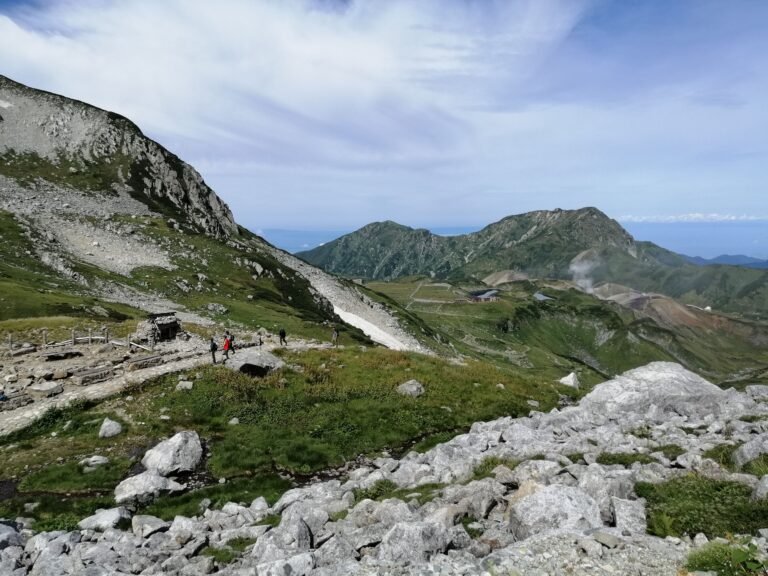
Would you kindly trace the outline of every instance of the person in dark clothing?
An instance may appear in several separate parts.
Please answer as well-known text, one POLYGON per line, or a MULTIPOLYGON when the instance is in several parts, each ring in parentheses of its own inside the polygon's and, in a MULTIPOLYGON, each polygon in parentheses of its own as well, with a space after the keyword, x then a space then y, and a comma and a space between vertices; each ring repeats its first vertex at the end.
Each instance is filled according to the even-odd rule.
POLYGON ((216 358, 215 354, 218 348, 218 347, 213 337, 211 337, 209 346, 212 357, 213 364, 216 364, 216 358))
POLYGON ((287 345, 286 334, 286 333, 285 329, 281 328, 279 332, 280 345, 287 345))
POLYGON ((332 332, 332 344, 334 347, 337 346, 339 334, 338 328, 334 325, 332 332))

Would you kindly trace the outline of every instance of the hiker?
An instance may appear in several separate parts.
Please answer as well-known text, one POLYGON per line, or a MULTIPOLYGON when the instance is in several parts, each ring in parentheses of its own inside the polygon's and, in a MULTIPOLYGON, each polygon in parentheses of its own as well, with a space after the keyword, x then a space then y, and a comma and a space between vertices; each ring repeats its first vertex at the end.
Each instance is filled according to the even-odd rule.
POLYGON ((223 347, 223 355, 224 357, 223 362, 224 362, 229 359, 229 353, 231 349, 231 342, 230 338, 231 338, 228 333, 226 333, 224 338, 223 347))
POLYGON ((0 389, 0 401, 7 401, 8 399, 9 398, 5 395, 4 390, 0 389))
POLYGON ((280 328, 279 333, 279 341, 280 345, 287 345, 286 334, 286 332, 284 328, 280 328))
POLYGON ((227 330, 225 333, 225 338, 228 338, 230 344, 229 349, 234 356, 235 352, 234 335, 230 334, 231 333, 227 330))
POLYGON ((210 339, 210 346, 209 346, 212 357, 213 364, 216 364, 216 358, 215 354, 218 348, 213 336, 210 339))
POLYGON ((338 342, 339 332, 336 326, 333 326, 332 335, 332 344, 335 348, 338 342))

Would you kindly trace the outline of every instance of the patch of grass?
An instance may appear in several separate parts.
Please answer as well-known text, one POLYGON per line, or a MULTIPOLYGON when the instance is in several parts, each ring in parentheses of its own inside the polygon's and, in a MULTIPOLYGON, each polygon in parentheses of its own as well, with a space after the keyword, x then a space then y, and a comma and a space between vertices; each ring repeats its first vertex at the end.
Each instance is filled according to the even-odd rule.
POLYGON ((349 509, 344 509, 333 513, 329 516, 330 521, 335 522, 340 521, 346 518, 349 512, 349 509))
POLYGON ((646 426, 641 426, 630 431, 629 434, 633 435, 638 438, 645 439, 652 439, 652 434, 650 426, 644 425, 646 426))
POLYGON ((739 420, 750 423, 754 423, 768 419, 768 415, 764 414, 758 415, 744 415, 739 418, 739 420))
POLYGON ((66 493, 70 492, 88 490, 110 490, 118 483, 127 472, 131 463, 125 458, 112 459, 108 464, 96 467, 93 471, 85 473, 82 466, 75 462, 47 466, 23 478, 18 487, 21 492, 41 491, 66 493))
POLYGON ((715 480, 692 474, 659 484, 637 483, 635 489, 637 495, 647 499, 648 529, 650 533, 661 537, 672 536, 693 535, 702 532, 710 538, 732 534, 755 534, 758 529, 768 525, 768 501, 751 502, 751 488, 739 483, 715 480))
POLYGON ((690 571, 708 571, 715 572, 720 576, 758 576, 768 573, 768 562, 758 559, 756 547, 752 545, 747 545, 735 543, 717 543, 713 542, 691 552, 688 557, 685 568, 690 571))
POLYGON ((35 519, 34 529, 38 532, 56 530, 74 530, 80 520, 93 514, 100 508, 106 509, 114 507, 114 499, 111 491, 107 493, 98 493, 94 495, 86 496, 54 494, 39 494, 32 496, 20 494, 11 499, 0 501, 0 518, 30 517, 35 519), (27 512, 24 508, 24 503, 35 502, 40 503, 33 511, 27 512))
POLYGON ((743 466, 742 471, 746 473, 751 474, 760 478, 765 475, 768 475, 768 454, 764 454, 753 460, 747 463, 743 466))
POLYGON ((717 464, 726 469, 734 472, 736 468, 732 459, 734 452, 738 449, 740 445, 724 444, 720 444, 702 454, 703 458, 708 458, 714 460, 717 464))
POLYGON ((380 501, 392 498, 403 500, 410 499, 411 494, 422 505, 432 500, 439 495, 439 491, 445 486, 442 484, 426 484, 413 488, 399 488, 394 482, 383 479, 377 481, 370 487, 366 489, 359 489, 354 492, 356 502, 368 499, 380 501))
POLYGON ((412 451, 424 453, 442 443, 449 441, 462 432, 458 430, 448 431, 440 432, 426 436, 414 444, 411 448, 412 451))
POLYGON ((213 558, 217 565, 227 565, 231 563, 239 557, 242 554, 228 547, 216 548, 207 546, 201 550, 199 554, 203 556, 209 556, 213 558))
POLYGON ((461 520, 462 525, 469 536, 474 539, 480 537, 483 533, 484 530, 469 526, 477 521, 475 518, 468 516, 464 516, 461 520))
POLYGON ((631 467, 634 463, 638 462, 642 464, 647 464, 655 462, 656 460, 646 454, 632 453, 607 453, 603 452, 597 456, 596 462, 603 465, 620 465, 626 467, 631 467))
POLYGON ((144 513, 156 516, 165 520, 171 520, 177 515, 192 517, 200 514, 200 502, 206 498, 211 500, 211 508, 220 508, 228 502, 240 502, 248 505, 259 496, 263 496, 271 505, 291 486, 289 482, 275 475, 250 478, 239 478, 223 484, 217 484, 182 494, 178 495, 166 495, 161 497, 144 509, 144 513))
POLYGON ((653 451, 662 452, 666 458, 672 461, 676 459, 679 456, 685 453, 684 449, 678 445, 674 444, 666 444, 655 448, 653 451))
POLYGON ((578 453, 570 453, 565 455, 566 457, 574 463, 577 463, 584 460, 584 453, 576 452, 578 453))
POLYGON ((498 466, 503 465, 513 470, 520 462, 514 459, 507 459, 496 457, 488 457, 475 467, 471 480, 478 480, 493 476, 493 470, 498 466))
POLYGON ((263 518, 258 524, 261 525, 268 525, 274 527, 278 526, 280 524, 282 517, 278 514, 272 514, 274 515, 269 515, 263 518))

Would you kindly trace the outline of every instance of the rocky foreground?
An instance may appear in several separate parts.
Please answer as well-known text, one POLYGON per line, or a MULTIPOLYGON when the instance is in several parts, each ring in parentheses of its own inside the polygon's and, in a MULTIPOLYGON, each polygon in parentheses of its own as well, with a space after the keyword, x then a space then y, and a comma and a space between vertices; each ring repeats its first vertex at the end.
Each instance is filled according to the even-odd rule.
MULTIPOLYGON (((722 390, 676 364, 653 363, 595 387, 576 407, 475 424, 470 431, 423 454, 411 453, 400 460, 380 458, 371 466, 354 470, 346 481, 331 480, 289 490, 271 508, 262 497, 251 503, 229 503, 220 510, 206 509, 196 518, 177 517, 171 522, 130 512, 141 491, 133 499, 122 484, 115 492, 120 506, 81 520, 79 531, 36 534, 19 520, 0 523, 0 575, 197 574, 324 576, 347 574, 542 575, 677 574, 691 549, 706 542, 706 537, 661 539, 646 534, 645 502, 634 494, 635 482, 662 482, 691 472, 750 485, 756 500, 768 493, 768 478, 731 473, 701 455, 718 444, 740 445, 732 457, 739 466, 768 452, 768 404, 768 386, 750 386, 745 393, 722 390), (234 562, 221 566, 209 555, 201 554, 205 547, 222 548, 237 538, 252 542, 234 562), (606 453, 645 453, 653 462, 606 466, 595 463, 599 454, 606 453), (378 501, 363 498, 362 490, 384 486, 383 480, 401 487, 400 497, 378 501), (510 466, 497 465, 491 477, 470 481, 477 467, 491 457, 510 461, 510 466), (674 443, 685 451, 672 462, 657 448, 674 443)), ((199 462, 196 433, 186 431, 146 453, 143 474, 167 480, 165 489, 176 489, 173 474, 199 462)), ((754 538, 757 548, 765 552, 766 538, 754 538)))

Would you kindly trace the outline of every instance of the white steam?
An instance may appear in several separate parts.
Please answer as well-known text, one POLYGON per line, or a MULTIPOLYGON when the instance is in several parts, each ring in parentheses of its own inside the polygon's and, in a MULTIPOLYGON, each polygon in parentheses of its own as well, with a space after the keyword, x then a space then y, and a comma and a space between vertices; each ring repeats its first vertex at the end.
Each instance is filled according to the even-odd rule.
POLYGON ((585 292, 591 294, 593 291, 593 286, 594 282, 591 276, 591 272, 601 263, 597 260, 583 259, 578 260, 574 259, 569 266, 569 271, 572 275, 574 283, 578 286, 585 292))

